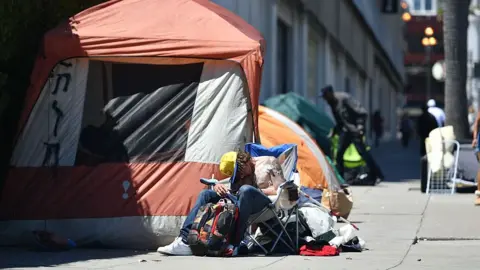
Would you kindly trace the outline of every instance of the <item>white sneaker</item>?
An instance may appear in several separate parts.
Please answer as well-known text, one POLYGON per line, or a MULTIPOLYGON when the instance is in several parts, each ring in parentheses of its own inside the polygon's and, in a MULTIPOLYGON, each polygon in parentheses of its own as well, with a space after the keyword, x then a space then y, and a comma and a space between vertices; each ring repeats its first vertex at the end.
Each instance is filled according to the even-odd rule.
POLYGON ((163 247, 158 247, 157 252, 167 255, 180 256, 188 256, 192 255, 191 249, 190 248, 187 244, 183 243, 182 239, 181 237, 177 237, 172 243, 168 245, 163 247))

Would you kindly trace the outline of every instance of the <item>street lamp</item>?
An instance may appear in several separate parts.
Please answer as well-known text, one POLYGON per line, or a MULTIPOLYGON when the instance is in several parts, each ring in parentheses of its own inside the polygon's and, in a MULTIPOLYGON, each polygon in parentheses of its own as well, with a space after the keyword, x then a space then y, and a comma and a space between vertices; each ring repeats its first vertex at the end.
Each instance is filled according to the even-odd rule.
POLYGON ((403 9, 402 20, 405 22, 407 22, 411 20, 412 18, 411 14, 408 11, 408 4, 404 1, 402 1, 401 4, 401 8, 403 9))
POLYGON ((431 55, 432 47, 436 45, 437 45, 437 41, 435 37, 433 37, 434 31, 432 27, 426 27, 424 31, 425 35, 427 35, 422 38, 422 45, 423 45, 425 49, 426 59, 427 80, 426 95, 427 99, 431 99, 431 74, 430 69, 431 55))
POLYGON ((406 12, 405 11, 402 15, 402 20, 405 22, 407 22, 411 20, 411 18, 412 18, 410 13, 406 12))
POLYGON ((434 32, 432 27, 426 27, 424 31, 425 35, 430 36, 432 36, 434 32))

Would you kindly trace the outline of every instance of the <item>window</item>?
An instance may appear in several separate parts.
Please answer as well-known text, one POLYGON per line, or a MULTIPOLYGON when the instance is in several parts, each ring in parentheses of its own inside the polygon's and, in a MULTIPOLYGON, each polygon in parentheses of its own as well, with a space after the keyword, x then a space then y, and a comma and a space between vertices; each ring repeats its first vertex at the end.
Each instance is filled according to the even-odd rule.
POLYGON ((290 46, 289 45, 289 28, 283 21, 279 20, 277 22, 277 68, 276 66, 277 72, 277 81, 278 93, 287 93, 289 89, 288 80, 288 69, 289 63, 288 54, 290 46))
POLYGON ((405 2, 407 2, 409 6, 410 10, 413 15, 418 15, 423 16, 421 15, 431 16, 436 14, 437 12, 437 4, 438 0, 409 0, 405 2))
POLYGON ((318 63, 318 57, 317 42, 314 38, 310 38, 308 45, 308 83, 308 97, 315 103, 316 103, 317 93, 318 75, 317 77, 318 63))
POLYGON ((416 10, 421 10, 421 2, 423 1, 419 0, 414 0, 414 2, 413 9, 416 10))
POLYGON ((425 0, 425 10, 427 11, 431 11, 432 9, 432 0, 425 0))
POLYGON ((347 77, 345 77, 345 92, 350 93, 351 93, 350 84, 350 79, 347 77))

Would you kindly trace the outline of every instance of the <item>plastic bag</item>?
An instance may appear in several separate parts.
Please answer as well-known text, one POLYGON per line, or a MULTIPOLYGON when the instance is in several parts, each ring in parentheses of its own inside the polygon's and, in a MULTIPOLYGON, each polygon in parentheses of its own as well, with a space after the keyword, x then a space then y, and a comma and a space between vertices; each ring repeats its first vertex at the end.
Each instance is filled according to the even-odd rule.
POLYGON ((305 218, 307 224, 311 231, 314 238, 323 234, 330 230, 335 226, 336 222, 336 218, 333 217, 328 213, 324 210, 310 203, 306 203, 299 208, 305 218))

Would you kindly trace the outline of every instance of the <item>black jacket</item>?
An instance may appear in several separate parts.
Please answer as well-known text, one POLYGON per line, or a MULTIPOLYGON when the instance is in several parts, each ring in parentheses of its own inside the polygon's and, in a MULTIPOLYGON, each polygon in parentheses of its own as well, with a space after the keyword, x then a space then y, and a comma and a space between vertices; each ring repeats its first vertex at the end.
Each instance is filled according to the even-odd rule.
POLYGON ((435 117, 431 114, 429 112, 425 112, 418 118, 417 127, 417 132, 419 136, 423 140, 425 140, 425 138, 429 137, 429 133, 433 130, 438 127, 438 124, 435 117))
POLYGON ((354 99, 348 94, 344 92, 333 92, 337 100, 337 104, 330 104, 333 114, 337 124, 335 128, 337 133, 341 131, 345 132, 349 132, 357 134, 360 133, 359 125, 365 126, 365 122, 368 115, 367 111, 358 101, 354 99))

